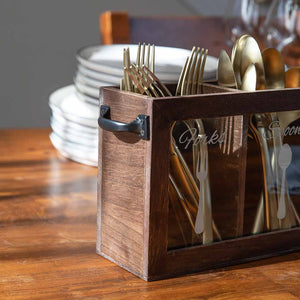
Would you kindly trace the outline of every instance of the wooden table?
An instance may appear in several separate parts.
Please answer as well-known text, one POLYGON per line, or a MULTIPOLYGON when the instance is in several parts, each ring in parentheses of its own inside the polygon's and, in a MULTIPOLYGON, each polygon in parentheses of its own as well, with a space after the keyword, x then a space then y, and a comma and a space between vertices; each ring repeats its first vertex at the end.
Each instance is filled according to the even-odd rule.
POLYGON ((0 130, 0 292, 0 299, 79 299, 139 299, 143 298, 158 299, 272 299, 300 299, 300 253, 293 254, 261 261, 163 281, 147 283, 103 258, 95 254, 96 232, 96 168, 89 167, 72 162, 62 157, 52 146, 48 136, 50 131, 46 129, 36 129, 32 130, 0 130))

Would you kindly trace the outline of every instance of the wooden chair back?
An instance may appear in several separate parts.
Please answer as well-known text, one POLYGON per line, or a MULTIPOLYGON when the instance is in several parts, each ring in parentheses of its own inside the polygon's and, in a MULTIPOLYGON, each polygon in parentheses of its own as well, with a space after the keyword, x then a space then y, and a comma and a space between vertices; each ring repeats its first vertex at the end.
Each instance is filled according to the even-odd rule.
POLYGON ((221 49, 227 49, 225 44, 223 19, 219 17, 202 17, 198 16, 178 17, 174 16, 168 17, 151 17, 129 16, 127 12, 117 12, 107 11, 100 15, 100 29, 103 44, 119 44, 144 42, 162 46, 168 46, 185 48, 190 49, 194 45, 209 49, 209 54, 218 56, 221 49))

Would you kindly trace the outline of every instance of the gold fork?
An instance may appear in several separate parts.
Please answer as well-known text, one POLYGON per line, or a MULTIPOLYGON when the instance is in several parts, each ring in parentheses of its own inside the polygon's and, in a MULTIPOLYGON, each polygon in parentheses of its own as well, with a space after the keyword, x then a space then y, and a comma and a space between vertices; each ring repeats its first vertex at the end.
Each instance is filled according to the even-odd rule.
MULTIPOLYGON (((229 88, 237 89, 237 83, 232 63, 226 51, 222 50, 220 53, 218 64, 218 72, 217 70, 218 84, 219 86, 223 86, 229 88)), ((222 153, 228 155, 236 150, 236 145, 234 133, 235 124, 236 118, 240 118, 238 117, 228 116, 221 119, 220 130, 221 135, 223 135, 223 141, 220 145, 220 149, 222 153)))
MULTIPOLYGON (((137 47, 136 64, 137 66, 141 67, 144 65, 151 70, 152 74, 154 72, 155 60, 155 46, 153 43, 152 48, 149 43, 146 48, 146 46, 144 42, 142 46, 140 42, 137 47)), ((130 59, 130 52, 129 48, 124 48, 123 51, 123 59, 124 77, 121 79, 120 84, 120 89, 123 90, 129 91, 133 91, 137 92, 136 88, 133 89, 133 86, 128 73, 125 70, 130 68, 131 64, 130 59)))
MULTIPOLYGON (((140 93, 148 96, 159 97, 163 97, 172 96, 171 92, 168 89, 156 76, 146 65, 140 66, 136 64, 132 64, 129 68, 126 67, 124 68, 125 72, 133 82, 136 90, 140 93)), ((173 137, 171 137, 171 152, 176 156, 177 164, 175 165, 180 166, 181 178, 183 175, 182 181, 186 181, 186 188, 194 203, 190 203, 185 197, 184 203, 179 195, 183 195, 177 192, 179 198, 189 220, 191 222, 191 214, 196 214, 196 210, 192 208, 198 205, 199 190, 193 176, 190 172, 188 167, 175 142, 173 137)), ((203 79, 204 66, 200 67, 201 65, 199 60, 198 67, 193 67, 198 70, 199 76, 197 76, 198 80, 194 80, 192 86, 195 91, 199 91, 200 86, 198 81, 203 79)), ((218 239, 222 239, 221 238, 218 231, 213 223, 213 227, 218 239)), ((138 50, 137 61, 143 61, 143 56, 142 58, 138 50)), ((178 187, 173 184, 174 189, 178 191, 178 187)), ((191 223, 193 229, 194 229, 194 222, 191 223)), ((175 180, 170 178, 171 182, 175 180)), ((144 53, 144 50, 141 52, 144 53)))
POLYGON ((156 72, 155 71, 155 45, 153 44, 152 46, 149 44, 147 45, 147 49, 146 51, 146 46, 144 42, 141 46, 141 42, 140 44, 139 42, 138 47, 136 59, 136 65, 140 67, 141 67, 144 65, 151 70, 152 73, 156 72), (151 52, 151 47, 152 47, 152 51, 151 52), (151 58, 151 62, 150 60, 151 58))
MULTIPOLYGON (((126 67, 124 68, 125 72, 133 82, 135 87, 136 91, 142 94, 146 94, 147 96, 162 97, 171 96, 172 94, 162 82, 145 66, 140 66, 133 64, 128 68, 126 67)), ((172 136, 171 138, 171 162, 174 166, 177 171, 177 177, 179 176, 181 184, 185 189, 185 191, 194 202, 194 204, 197 204, 197 200, 195 196, 195 191, 191 187, 191 179, 193 180, 193 177, 190 173, 186 173, 187 168, 182 167, 182 163, 187 166, 172 136)), ((194 230, 194 226, 193 215, 196 213, 192 211, 193 209, 192 203, 183 195, 171 174, 169 174, 170 187, 175 190, 179 200, 179 202, 184 211, 189 222, 194 230)), ((178 224, 186 246, 186 239, 180 223, 180 221, 178 224)), ((140 62, 140 51, 138 51, 138 59, 140 62)), ((196 183, 193 181, 194 185, 194 189, 196 187, 196 183)), ((175 215, 177 219, 177 213, 175 210, 175 215)))
POLYGON ((133 91, 132 83, 131 82, 129 78, 128 73, 125 72, 125 68, 129 68, 130 64, 130 53, 129 48, 124 48, 123 51, 123 62, 124 72, 124 76, 121 80, 121 82, 120 86, 126 90, 127 91, 133 91))
MULTIPOLYGON (((211 204, 211 198, 208 174, 208 152, 207 145, 202 142, 205 132, 203 123, 201 119, 194 120, 184 121, 194 139, 193 148, 193 171, 195 178, 197 178, 198 170, 197 163, 199 159, 199 156, 202 157, 202 162, 207 166, 207 176, 201 188, 200 193, 202 193, 204 199, 203 212, 204 223, 203 238, 203 244, 211 243, 213 240, 213 228, 218 237, 221 237, 212 219, 211 204), (197 129, 198 133, 198 137, 194 137, 193 129, 197 129), (200 141, 197 146, 196 140, 200 141)), ((208 50, 193 47, 191 54, 187 59, 178 82, 176 93, 176 95, 188 95, 201 93, 204 74, 204 71, 208 50)), ((202 204, 198 203, 198 208, 202 204)))
MULTIPOLYGON (((186 60, 185 64, 182 70, 178 83, 176 91, 176 95, 188 95, 201 93, 201 89, 204 75, 204 71, 208 50, 193 47, 191 54, 186 60)), ((195 128, 195 122, 198 128, 199 133, 204 134, 203 125, 202 121, 200 119, 196 120, 189 120, 185 121, 185 123, 195 141, 198 138, 194 136, 193 132, 193 128, 195 128)), ((197 160, 198 148, 194 142, 193 151, 193 173, 196 177, 196 164, 197 160)))

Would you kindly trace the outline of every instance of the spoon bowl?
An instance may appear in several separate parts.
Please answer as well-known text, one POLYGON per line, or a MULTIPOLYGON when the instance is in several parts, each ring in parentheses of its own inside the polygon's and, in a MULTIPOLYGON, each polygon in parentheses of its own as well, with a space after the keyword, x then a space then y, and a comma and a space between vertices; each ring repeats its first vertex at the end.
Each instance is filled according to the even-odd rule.
POLYGON ((232 50, 231 59, 235 75, 235 76, 237 83, 239 89, 240 87, 242 82, 242 78, 240 72, 241 59, 243 50, 244 50, 245 44, 247 40, 250 36, 248 35, 242 35, 236 42, 232 50))
POLYGON ((248 91, 254 91, 256 90, 256 86, 257 76, 256 69, 254 64, 250 64, 246 70, 244 74, 241 86, 241 90, 248 91))
POLYGON ((291 148, 288 144, 284 144, 281 149, 279 153, 278 159, 279 165, 282 169, 286 169, 291 163, 292 159, 292 152, 291 148))
POLYGON ((257 77, 256 88, 257 90, 261 90, 265 89, 266 84, 265 77, 264 66, 262 57, 260 49, 258 44, 254 38, 249 36, 246 40, 244 48, 241 57, 240 72, 242 80, 249 65, 254 64, 256 69, 257 77))
POLYGON ((263 51, 262 55, 265 74, 266 82, 266 89, 284 89, 285 87, 285 67, 281 55, 279 51, 273 48, 268 48, 263 51))

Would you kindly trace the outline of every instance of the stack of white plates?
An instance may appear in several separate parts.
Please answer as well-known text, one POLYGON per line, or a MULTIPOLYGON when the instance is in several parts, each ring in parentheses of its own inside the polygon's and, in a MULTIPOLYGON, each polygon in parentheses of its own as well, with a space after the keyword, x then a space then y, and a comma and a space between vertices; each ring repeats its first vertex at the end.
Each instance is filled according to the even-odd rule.
MULTIPOLYGON (((52 109, 51 126, 53 131, 50 136, 52 143, 64 156, 81 163, 97 166, 98 144, 98 126, 97 121, 99 109, 99 89, 103 86, 118 86, 123 75, 123 48, 130 48, 131 61, 135 60, 137 49, 137 45, 111 45, 109 46, 98 46, 86 47, 79 50, 76 57, 78 64, 76 73, 74 79, 74 84, 60 89, 51 94, 49 101, 50 108, 52 109)), ((155 49, 155 73, 163 82, 177 82, 186 59, 190 55, 190 50, 157 46, 155 49)), ((204 79, 214 79, 216 75, 217 59, 213 57, 208 56, 205 70, 204 79)))

